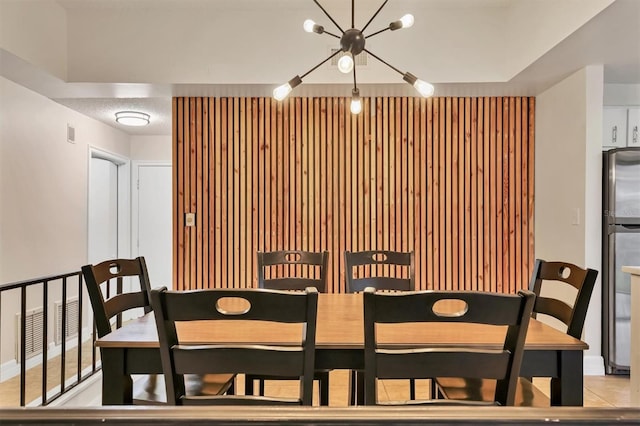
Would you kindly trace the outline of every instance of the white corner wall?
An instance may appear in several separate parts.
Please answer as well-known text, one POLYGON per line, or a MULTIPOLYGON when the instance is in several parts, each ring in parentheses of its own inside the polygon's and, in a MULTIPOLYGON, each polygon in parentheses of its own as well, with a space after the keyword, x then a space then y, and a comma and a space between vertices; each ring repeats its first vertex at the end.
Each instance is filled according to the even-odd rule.
POLYGON ((640 105, 640 84, 605 84, 604 89, 604 99, 603 104, 606 106, 636 106, 640 105))
POLYGON ((598 14, 612 4, 615 0, 537 0, 535 1, 519 1, 510 3, 505 24, 506 29, 505 33, 508 56, 506 75, 511 77, 516 75, 598 14))
MULTIPOLYGON (((87 261, 87 213, 89 145, 129 159, 129 137, 125 133, 54 102, 0 76, 0 284, 61 273, 76 271, 87 261), (67 122, 75 126, 75 144, 67 142, 67 122)), ((16 297, 3 295, 0 322, 4 324, 14 324, 14 317, 18 306, 16 297)), ((14 357, 13 344, 0 344, 0 365, 14 357)), ((15 330, 12 326, 3 327, 1 340, 13 342, 15 330)), ((27 309, 42 304, 40 298, 29 295, 27 309)))
POLYGON ((67 15, 65 10, 58 2, 47 0, 1 0, 0 5, 0 47, 45 70, 63 80, 67 80, 67 15))
MULTIPOLYGON (((601 271, 601 231, 600 227, 601 203, 601 137, 603 90, 603 66, 590 66, 578 71, 539 95, 536 102, 536 196, 535 207, 536 257, 548 260, 562 260, 601 271)), ((589 344, 589 349, 585 354, 585 374, 604 374, 604 365, 601 353, 601 296, 600 279, 598 278, 585 323, 583 339, 589 344)))
POLYGON ((152 135, 150 136, 130 136, 131 148, 130 156, 131 160, 145 161, 164 162, 172 163, 172 135, 152 135))

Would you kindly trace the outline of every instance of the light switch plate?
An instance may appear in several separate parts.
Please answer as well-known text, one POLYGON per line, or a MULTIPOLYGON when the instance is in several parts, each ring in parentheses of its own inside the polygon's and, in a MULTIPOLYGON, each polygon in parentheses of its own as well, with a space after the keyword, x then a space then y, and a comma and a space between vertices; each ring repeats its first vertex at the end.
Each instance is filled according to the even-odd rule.
POLYGON ((195 213, 186 213, 185 216, 185 226, 195 226, 195 213))

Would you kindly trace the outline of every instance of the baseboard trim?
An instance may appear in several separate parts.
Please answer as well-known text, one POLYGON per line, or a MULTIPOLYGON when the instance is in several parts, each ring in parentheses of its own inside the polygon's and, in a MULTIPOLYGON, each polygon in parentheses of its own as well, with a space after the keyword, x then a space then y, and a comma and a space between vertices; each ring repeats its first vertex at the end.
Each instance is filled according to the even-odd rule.
POLYGON ((585 355, 583 359, 583 374, 589 376, 600 376, 605 375, 604 360, 602 356, 590 355, 585 355))
POLYGON ((48 405, 51 407, 58 407, 62 406, 71 407, 80 407, 101 406, 102 402, 101 398, 102 392, 102 371, 96 373, 61 396, 50 404, 48 405))
MULTIPOLYGON (((0 365, 0 383, 19 375, 20 373, 20 365, 15 358, 8 361, 0 365)), ((42 364, 43 358, 42 352, 26 360, 26 370, 28 370, 42 364)), ((50 342, 48 346, 48 360, 52 360, 56 357, 61 355, 61 345, 56 345, 50 342)), ((92 335, 92 330, 88 328, 83 328, 82 333, 83 338, 81 343, 85 343, 91 339, 92 335)), ((66 345, 66 349, 69 350, 77 347, 77 338, 68 339, 66 345)))

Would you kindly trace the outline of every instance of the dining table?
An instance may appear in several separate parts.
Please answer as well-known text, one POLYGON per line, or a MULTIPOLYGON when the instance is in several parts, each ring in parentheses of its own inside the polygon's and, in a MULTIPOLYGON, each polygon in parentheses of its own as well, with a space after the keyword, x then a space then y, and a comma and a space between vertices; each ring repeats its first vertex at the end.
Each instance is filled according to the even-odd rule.
MULTIPOLYGON (((152 312, 131 321, 96 341, 96 346, 101 348, 102 378, 102 405, 132 404, 131 374, 162 374, 159 346, 154 316, 152 312)), ((520 375, 524 377, 550 377, 550 403, 557 406, 583 406, 583 351, 589 348, 586 343, 540 321, 532 318, 529 325, 520 375)), ((315 362, 315 369, 341 369, 364 370, 364 329, 362 294, 321 293, 318 302, 315 362)), ((505 327, 463 323, 408 323, 401 330, 383 326, 377 331, 379 343, 385 347, 464 347, 501 348, 504 341, 505 327)), ((177 326, 181 340, 188 343, 288 345, 299 343, 301 333, 295 326, 276 327, 268 323, 259 323, 237 320, 227 322, 222 326, 207 326, 196 321, 181 323, 177 326)))

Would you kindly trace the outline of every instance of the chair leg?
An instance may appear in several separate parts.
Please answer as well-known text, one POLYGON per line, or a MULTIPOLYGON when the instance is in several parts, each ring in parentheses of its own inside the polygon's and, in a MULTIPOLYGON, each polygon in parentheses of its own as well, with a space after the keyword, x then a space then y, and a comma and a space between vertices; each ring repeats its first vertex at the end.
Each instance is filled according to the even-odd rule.
POLYGON ((356 386, 355 371, 353 370, 349 370, 349 406, 354 406, 356 402, 356 386))
POLYGON ((252 377, 246 374, 245 379, 245 395, 254 395, 254 381, 252 377))
POLYGON ((441 392, 439 387, 438 387, 435 379, 431 379, 431 384, 430 389, 431 395, 431 399, 445 399, 443 394, 441 392))
POLYGON ((356 400, 357 398, 356 404, 360 406, 364 405, 364 372, 362 371, 357 371, 355 372, 356 380, 356 400))
POLYGON ((229 387, 226 392, 227 395, 235 395, 235 381, 236 381, 235 377, 234 377, 229 387))
POLYGON ((318 373, 319 393, 319 402, 321 406, 329 406, 329 372, 318 373))
POLYGON ((264 396, 265 394, 265 380, 261 379, 259 381, 259 394, 260 396, 264 396))
POLYGON ((416 400, 416 384, 415 379, 410 379, 410 400, 416 400))

